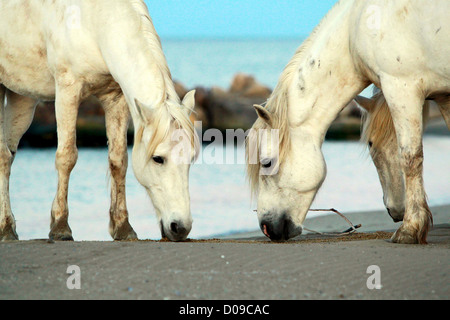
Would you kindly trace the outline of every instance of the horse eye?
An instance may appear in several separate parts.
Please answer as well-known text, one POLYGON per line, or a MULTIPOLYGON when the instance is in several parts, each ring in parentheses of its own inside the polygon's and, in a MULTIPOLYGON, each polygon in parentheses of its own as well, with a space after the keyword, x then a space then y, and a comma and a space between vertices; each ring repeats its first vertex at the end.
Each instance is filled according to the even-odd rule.
POLYGON ((263 162, 262 165, 263 168, 271 168, 272 166, 272 161, 266 161, 268 162, 263 162))
POLYGON ((164 164, 164 158, 163 158, 159 156, 156 156, 152 158, 154 162, 160 164, 164 164))
POLYGON ((371 142, 370 140, 368 144, 370 149, 371 147, 372 149, 373 144, 372 140, 371 142))

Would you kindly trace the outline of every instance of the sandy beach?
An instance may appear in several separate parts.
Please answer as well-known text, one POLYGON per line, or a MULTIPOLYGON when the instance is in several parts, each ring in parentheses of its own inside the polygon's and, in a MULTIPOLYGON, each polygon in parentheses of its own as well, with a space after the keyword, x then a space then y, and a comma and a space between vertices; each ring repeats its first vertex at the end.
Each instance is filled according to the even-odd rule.
MULTIPOLYGON (((450 205, 433 208, 435 224, 428 237, 429 245, 399 245, 388 242, 391 233, 398 225, 394 224, 385 212, 373 212, 345 214, 355 224, 363 224, 358 232, 348 236, 332 237, 308 233, 288 242, 280 243, 270 243, 258 232, 176 243, 153 241, 125 242, 64 242, 50 243, 46 240, 40 240, 0 243, 0 299, 99 299, 224 300, 252 300, 353 299, 450 299, 450 277, 448 272, 450 259, 450 205), (69 290, 66 283, 71 275, 66 271, 71 264, 79 267, 81 289, 69 290), (369 289, 367 283, 372 274, 368 270, 369 266, 377 266, 379 270, 379 289, 369 289)), ((305 227, 321 232, 342 231, 348 227, 345 221, 336 215, 308 219, 305 227)))

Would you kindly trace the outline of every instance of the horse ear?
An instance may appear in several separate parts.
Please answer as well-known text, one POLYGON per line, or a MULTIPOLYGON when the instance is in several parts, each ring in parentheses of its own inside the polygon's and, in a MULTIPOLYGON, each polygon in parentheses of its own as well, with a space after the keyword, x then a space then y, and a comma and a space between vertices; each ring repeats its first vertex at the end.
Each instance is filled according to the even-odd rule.
POLYGON ((361 96, 357 96, 354 100, 355 100, 358 105, 359 105, 367 111, 370 112, 373 110, 375 103, 376 102, 372 99, 361 96))
POLYGON ((265 121, 267 124, 271 126, 272 124, 272 116, 270 112, 265 108, 260 105, 254 105, 255 110, 258 115, 258 117, 265 121))
POLYGON ((191 114, 195 107, 195 96, 196 90, 192 90, 186 94, 182 101, 182 105, 188 109, 189 116, 191 114))

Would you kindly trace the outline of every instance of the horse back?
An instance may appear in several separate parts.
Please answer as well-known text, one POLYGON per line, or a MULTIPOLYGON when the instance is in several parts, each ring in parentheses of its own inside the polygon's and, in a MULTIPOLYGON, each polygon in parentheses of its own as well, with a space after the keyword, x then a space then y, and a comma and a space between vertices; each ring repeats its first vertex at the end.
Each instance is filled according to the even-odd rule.
POLYGON ((382 1, 377 0, 372 0, 357 3, 351 16, 352 20, 350 34, 351 51, 354 55, 354 60, 358 61, 361 71, 374 83, 379 87, 381 75, 387 74, 406 81, 415 79, 421 82, 422 90, 431 94, 433 90, 445 92, 450 92, 450 21, 448 17, 450 13, 450 2, 446 0, 427 1, 415 0, 382 1))
MULTIPOLYGON (((98 78, 104 78, 108 72, 97 45, 90 24, 82 21, 81 10, 93 11, 86 7, 90 2, 81 0, 72 3, 43 0, 14 0, 0 0, 0 82, 9 89, 19 94, 42 100, 55 100, 55 80, 59 73, 70 72, 74 78, 83 78, 82 81, 92 84, 99 82, 98 78)), ((83 19, 90 19, 89 15, 83 19)))

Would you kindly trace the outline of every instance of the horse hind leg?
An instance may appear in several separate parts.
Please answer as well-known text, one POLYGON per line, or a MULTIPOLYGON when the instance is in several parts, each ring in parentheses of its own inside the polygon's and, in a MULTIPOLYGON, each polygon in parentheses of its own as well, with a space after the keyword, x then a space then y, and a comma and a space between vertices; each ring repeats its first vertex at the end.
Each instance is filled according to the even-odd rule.
MULTIPOLYGON (((384 93, 390 109, 396 131, 397 139, 399 146, 399 153, 405 184, 405 212, 402 226, 396 231, 391 240, 396 243, 416 243, 427 244, 426 239, 429 228, 432 222, 432 215, 427 202, 423 179, 423 147, 422 143, 423 125, 423 98, 408 91, 402 90, 405 86, 404 83, 399 84, 397 79, 387 82, 382 83, 384 93)), ((415 87, 411 85, 406 87, 415 87)))
POLYGON ((6 92, 6 88, 0 84, 0 241, 18 240, 18 236, 16 232, 16 226, 14 217, 11 210, 9 192, 9 181, 13 156, 7 145, 6 128, 5 96, 6 92))
POLYGON ((36 101, 26 97, 18 95, 8 90, 0 84, 0 178, 0 240, 17 240, 18 236, 16 232, 16 226, 14 217, 11 210, 9 192, 9 181, 11 169, 20 139, 28 129, 33 119, 36 101), (7 102, 5 107, 5 96, 7 102))
POLYGON ((129 223, 126 201, 125 183, 128 164, 127 143, 127 133, 130 117, 127 104, 121 91, 119 92, 114 92, 99 97, 105 111, 106 126, 109 148, 109 166, 112 179, 111 184, 111 194, 110 223, 109 232, 114 240, 133 240, 137 239, 137 235, 129 223))
POLYGON ((69 212, 68 205, 68 188, 70 175, 78 159, 78 152, 76 144, 76 124, 80 100, 79 94, 83 86, 75 81, 71 86, 57 86, 55 106, 55 110, 57 125, 58 145, 56 153, 55 165, 58 173, 58 182, 57 191, 52 206, 49 238, 54 240, 65 241, 73 241, 72 232, 69 226, 68 219, 69 212))
MULTIPOLYGON (((12 165, 17 151, 20 140, 31 124, 33 119, 36 105, 36 100, 16 94, 11 91, 6 90, 7 105, 4 109, 4 120, 3 124, 4 128, 3 132, 7 147, 11 155, 10 162, 10 166, 12 165)), ((7 238, 17 238, 17 234, 15 232, 15 226, 14 219, 11 212, 11 215, 7 220, 11 223, 5 228, 9 230, 7 238)), ((10 212, 9 197, 8 199, 2 202, 8 210, 4 212, 10 212)), ((0 238, 4 238, 5 236, 0 235, 0 238)))
POLYGON ((25 133, 29 128, 33 120, 37 101, 31 98, 19 95, 7 90, 7 106, 5 112, 5 117, 6 121, 5 123, 7 142, 8 147, 12 154, 13 160, 17 152, 20 140, 25 133))

